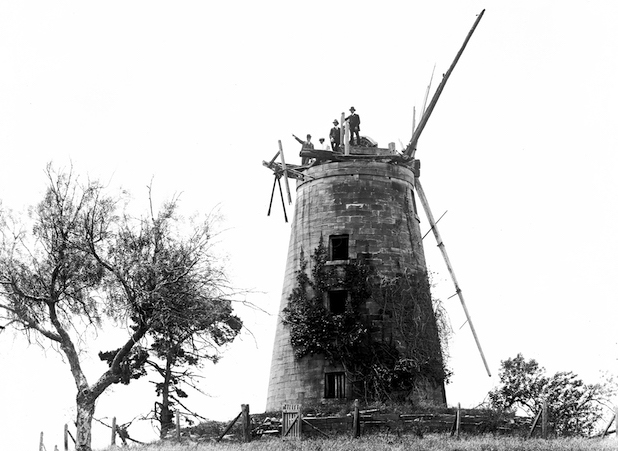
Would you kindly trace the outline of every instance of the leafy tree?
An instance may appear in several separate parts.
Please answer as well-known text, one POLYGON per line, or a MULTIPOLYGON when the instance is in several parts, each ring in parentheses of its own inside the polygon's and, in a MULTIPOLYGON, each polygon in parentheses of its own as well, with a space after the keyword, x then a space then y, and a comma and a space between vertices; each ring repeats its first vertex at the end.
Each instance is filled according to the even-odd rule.
POLYGON ((169 302, 169 293, 199 277, 198 270, 204 254, 196 251, 195 242, 185 239, 176 216, 177 202, 173 200, 158 213, 145 218, 136 218, 118 212, 120 198, 109 196, 103 186, 95 181, 79 182, 72 172, 56 171, 49 165, 46 172, 48 184, 43 200, 29 212, 30 228, 20 223, 20 219, 5 211, 0 219, 0 327, 13 329, 23 334, 32 342, 55 347, 67 358, 76 387, 76 450, 91 451, 91 427, 97 398, 112 384, 125 383, 143 374, 147 354, 139 345, 149 331, 166 321, 162 314, 169 302), (101 329, 105 318, 125 328, 126 335, 119 348, 103 354, 110 366, 95 382, 89 382, 82 365, 82 351, 86 350, 89 331, 101 329))
POLYGON ((189 415, 200 417, 180 400, 189 396, 184 388, 185 384, 200 391, 195 382, 198 377, 192 369, 200 366, 204 360, 216 363, 220 357, 220 347, 233 341, 242 328, 242 321, 233 314, 232 304, 221 287, 226 286, 225 275, 222 270, 209 262, 202 267, 202 278, 184 282, 182 289, 170 291, 168 295, 168 302, 160 313, 161 320, 151 328, 149 333, 153 338, 150 357, 146 362, 161 379, 155 383, 157 396, 161 398, 154 411, 155 419, 160 425, 160 435, 162 439, 173 426, 173 408, 177 405, 182 406, 189 415))
MULTIPOLYGON (((209 360, 215 363, 220 359, 220 347, 233 341, 242 328, 242 321, 233 314, 231 296, 237 293, 229 286, 224 270, 211 255, 212 232, 210 217, 202 224, 198 224, 183 242, 168 243, 166 247, 172 260, 191 254, 191 261, 182 263, 191 272, 189 277, 181 277, 161 287, 159 293, 163 301, 157 307, 157 314, 152 319, 148 332, 149 344, 139 348, 140 359, 133 367, 131 378, 138 378, 146 374, 147 368, 151 368, 160 378, 155 384, 157 397, 161 398, 152 412, 155 420, 160 424, 160 437, 165 437, 168 431, 173 428, 173 408, 179 403, 185 410, 185 414, 200 417, 182 403, 181 399, 189 397, 183 386, 187 385, 200 391, 195 382, 198 376, 192 369, 201 366, 202 360, 209 360)), ((130 241, 138 241, 156 232, 156 228, 146 223, 138 236, 133 237, 130 241)), ((162 212, 163 217, 174 218, 175 202, 171 202, 162 212)), ((110 352, 100 353, 100 358, 111 364, 110 352)), ((152 224, 159 222, 151 210, 152 224)), ((130 379, 126 378, 122 383, 128 383, 130 379)))
POLYGON ((611 381, 605 384, 585 384, 574 372, 558 372, 552 376, 547 376, 544 369, 535 359, 526 360, 521 353, 514 358, 502 361, 500 373, 500 385, 489 393, 490 402, 494 407, 502 409, 520 409, 532 416, 538 413, 541 408, 543 400, 547 401, 550 425, 557 435, 575 435, 586 436, 592 433, 597 422, 603 416, 603 408, 614 394, 616 390, 614 385, 611 381))

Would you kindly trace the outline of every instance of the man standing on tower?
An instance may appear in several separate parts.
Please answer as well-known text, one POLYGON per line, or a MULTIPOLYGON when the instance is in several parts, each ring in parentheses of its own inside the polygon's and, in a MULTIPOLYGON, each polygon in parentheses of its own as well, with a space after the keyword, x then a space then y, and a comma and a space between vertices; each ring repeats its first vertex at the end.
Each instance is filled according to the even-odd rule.
POLYGON ((340 129, 338 126, 339 122, 335 119, 333 122, 333 126, 330 131, 330 139, 332 150, 335 152, 339 152, 340 140, 340 129))
MULTIPOLYGON (((308 140, 304 141, 293 134, 293 136, 298 142, 302 144, 301 151, 305 149, 314 149, 314 145, 311 141, 311 135, 307 133, 307 139, 308 140)), ((309 162, 310 162, 311 158, 302 157, 301 155, 301 164, 305 164, 309 162)))
POLYGON ((354 135, 356 135, 356 140, 355 144, 360 146, 360 138, 359 134, 360 128, 360 119, 359 115, 355 113, 355 108, 352 106, 350 109, 351 114, 346 119, 349 125, 350 131, 350 143, 352 146, 354 139, 354 135))

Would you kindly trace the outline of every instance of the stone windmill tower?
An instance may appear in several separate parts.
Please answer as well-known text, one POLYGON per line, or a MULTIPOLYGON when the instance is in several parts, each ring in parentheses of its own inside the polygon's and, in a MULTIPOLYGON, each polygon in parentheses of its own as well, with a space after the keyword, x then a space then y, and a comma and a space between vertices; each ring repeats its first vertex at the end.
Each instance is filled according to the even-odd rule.
MULTIPOLYGON (((419 181, 420 163, 415 157, 416 144, 445 84, 482 16, 484 10, 477 18, 454 62, 444 77, 405 150, 399 154, 392 145, 385 149, 370 145, 349 147, 346 135, 344 153, 303 149, 301 155, 313 162, 302 166, 286 165, 280 141, 280 152, 269 162, 263 164, 275 172, 273 195, 278 182, 282 200, 281 177, 288 185, 288 177, 297 181, 295 206, 271 367, 266 410, 279 410, 284 403, 304 402, 310 404, 374 396, 378 390, 391 392, 413 402, 422 399, 439 404, 446 404, 444 385, 445 375, 438 327, 429 293, 417 198, 424 208, 452 276, 466 315, 468 313, 419 181), (274 162, 281 154, 281 162, 274 162)), ((477 338, 468 315, 473 334, 477 338)))

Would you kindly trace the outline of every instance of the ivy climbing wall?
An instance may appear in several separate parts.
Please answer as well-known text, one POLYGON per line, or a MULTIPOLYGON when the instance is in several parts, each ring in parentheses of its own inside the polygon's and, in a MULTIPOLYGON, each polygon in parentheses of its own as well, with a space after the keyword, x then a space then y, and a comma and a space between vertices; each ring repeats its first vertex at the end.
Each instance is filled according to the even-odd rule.
MULTIPOLYGON (((278 410, 286 403, 316 404, 329 401, 332 396, 351 399, 358 396, 359 376, 350 374, 351 361, 340 361, 318 352, 300 357, 292 345, 289 324, 284 324, 285 312, 294 290, 298 285, 298 272, 303 258, 310 278, 317 262, 311 257, 322 242, 326 250, 324 267, 329 269, 330 277, 345 273, 346 267, 360 263, 371 267, 372 275, 367 280, 373 293, 353 308, 358 308, 371 347, 382 342, 396 353, 400 361, 420 358, 411 348, 418 345, 418 333, 413 340, 406 335, 416 319, 397 312, 408 312, 414 308, 423 309, 422 339, 427 350, 423 351, 423 357, 440 370, 426 370, 428 377, 415 377, 415 385, 408 395, 409 400, 426 399, 438 404, 445 403, 444 378, 438 333, 432 314, 431 298, 409 301, 400 293, 407 288, 400 283, 402 275, 407 277, 420 276, 426 286, 426 268, 414 195, 414 174, 408 167, 373 160, 359 159, 340 162, 327 162, 309 168, 305 173, 308 177, 298 184, 273 354, 266 410, 278 410), (333 237, 346 237, 348 259, 332 260, 331 238, 333 237), (336 392, 328 385, 345 379, 345 387, 337 388, 336 392), (348 376, 340 380, 326 375, 343 372, 348 376)), ((316 302, 323 302, 328 309, 328 295, 308 286, 308 298, 319 296, 316 302)), ((350 288, 332 283, 334 289, 350 288)))

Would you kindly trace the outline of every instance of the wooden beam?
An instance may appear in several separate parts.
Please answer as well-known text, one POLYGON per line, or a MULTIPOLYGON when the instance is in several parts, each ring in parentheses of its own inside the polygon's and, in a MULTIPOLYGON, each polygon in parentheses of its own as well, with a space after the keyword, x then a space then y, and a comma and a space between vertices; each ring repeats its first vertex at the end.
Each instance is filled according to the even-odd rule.
POLYGON ((451 427, 451 431, 450 433, 451 437, 455 435, 458 440, 460 438, 461 416, 461 407, 459 402, 456 410, 452 426, 451 427))
POLYGON ((241 416, 243 412, 241 411, 234 419, 230 421, 224 430, 216 440, 216 442, 220 442, 222 438, 226 435, 236 422, 241 416))
POLYGON ((275 190, 278 178, 276 174, 274 180, 274 181, 271 193, 270 201, 268 211, 267 216, 270 216, 274 195, 275 190))
POLYGON ((245 443, 251 442, 251 425, 249 411, 249 404, 242 404, 241 407, 242 418, 243 441, 245 443))
POLYGON ((447 81, 454 69, 474 31, 482 17, 485 11, 484 9, 478 16, 472 28, 465 39, 463 44, 450 67, 444 75, 442 80, 435 93, 427 109, 422 116, 421 120, 416 128, 411 140, 404 152, 405 155, 413 158, 416 150, 416 146, 423 130, 444 88, 447 81))
POLYGON ((310 422, 303 418, 302 421, 302 423, 306 424, 316 431, 321 434, 325 437, 327 438, 331 438, 328 434, 322 431, 318 428, 311 424, 310 422))
POLYGON ((429 83, 427 88, 425 97, 423 107, 421 114, 421 116, 424 115, 424 114, 426 110, 427 102, 430 91, 433 78, 435 72, 435 68, 436 66, 434 63, 434 68, 433 68, 429 83))
POLYGON ((283 151, 281 140, 278 141, 279 146, 279 150, 281 158, 281 162, 283 171, 283 175, 287 194, 288 198, 289 204, 292 204, 292 200, 289 185, 287 174, 287 170, 283 151))
MULTIPOLYGON (((286 163, 286 173, 289 179, 291 178, 303 180, 309 177, 311 179, 310 177, 302 173, 299 169, 304 169, 304 166, 295 165, 286 163)), ((283 175, 283 171, 281 163, 275 162, 270 163, 263 160, 262 165, 272 170, 276 175, 281 176, 283 175)))
POLYGON ((313 158, 324 161, 349 161, 357 159, 362 160, 388 161, 399 162, 406 164, 410 162, 409 160, 405 161, 398 155, 368 155, 358 154, 344 155, 330 151, 317 149, 305 149, 300 152, 301 157, 313 158))
MULTIPOLYGON (((344 120, 344 124, 343 122, 342 127, 344 130, 344 154, 349 156, 350 152, 350 145, 351 133, 349 127, 349 122, 344 120)), ((344 116, 342 113, 342 118, 344 118, 344 116)))
MULTIPOLYGON (((614 422, 614 420, 616 417, 616 415, 614 414, 609 422, 602 435, 602 437, 605 437, 608 433, 610 429, 614 422)), ((618 413, 618 406, 616 409, 618 413)))
POLYGON ((116 443, 116 417, 114 416, 112 420, 112 427, 111 444, 113 447, 116 443))
POLYGON ((320 160, 342 161, 347 158, 345 156, 331 151, 316 149, 303 149, 300 153, 301 157, 310 158, 314 158, 320 160))
POLYGON ((277 177, 276 179, 278 183, 281 197, 283 210, 284 214, 285 222, 287 223, 288 221, 285 204, 284 197, 282 190, 280 181, 280 177, 277 177))
POLYGON ((542 438, 547 440, 548 436, 548 407, 547 400, 545 397, 542 402, 542 411, 541 409, 542 415, 541 419, 542 423, 541 425, 542 429, 542 438))
POLYGON ((437 224, 433 216, 423 189, 419 179, 415 177, 416 190, 427 217, 440 250, 444 259, 462 306, 467 320, 471 330, 483 362, 488 375, 491 377, 491 374, 473 324, 456 277, 437 227, 437 224))
POLYGON ((275 161, 278 156, 279 156, 280 152, 279 150, 275 155, 270 161, 268 164, 268 166, 272 165, 275 161))
POLYGON ((355 399, 354 403, 353 424, 353 438, 359 438, 361 434, 359 433, 361 432, 360 427, 360 421, 359 400, 355 399))
POLYGON ((539 411, 535 417, 530 430, 527 436, 527 438, 531 438, 532 435, 535 429, 542 414, 542 410, 539 410, 539 411))
POLYGON ((340 122, 340 152, 343 145, 345 149, 345 130, 344 128, 345 116, 344 112, 341 113, 340 122))

